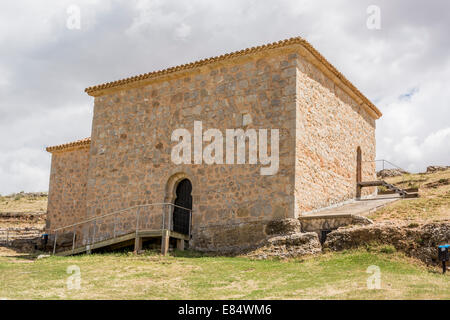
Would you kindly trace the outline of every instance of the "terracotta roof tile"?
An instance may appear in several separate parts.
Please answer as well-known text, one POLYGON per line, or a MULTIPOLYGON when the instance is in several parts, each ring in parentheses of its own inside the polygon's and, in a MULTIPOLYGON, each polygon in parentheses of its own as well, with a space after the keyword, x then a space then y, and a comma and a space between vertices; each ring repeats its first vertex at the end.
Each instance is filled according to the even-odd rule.
POLYGON ((200 60, 193 62, 157 71, 147 73, 123 79, 86 88, 85 92, 93 96, 97 95, 102 91, 108 89, 122 86, 128 84, 157 77, 184 70, 187 70, 225 60, 240 56, 247 55, 263 51, 282 47, 295 44, 300 44, 312 54, 316 58, 330 71, 347 86, 379 117, 382 115, 378 108, 370 102, 370 100, 366 97, 330 63, 307 41, 300 37, 297 37, 259 46, 249 48, 238 51, 200 60))
POLYGON ((83 139, 72 142, 67 143, 59 145, 47 147, 46 150, 46 151, 51 153, 55 151, 60 151, 77 147, 85 146, 89 146, 91 141, 91 138, 89 137, 84 139, 83 139))

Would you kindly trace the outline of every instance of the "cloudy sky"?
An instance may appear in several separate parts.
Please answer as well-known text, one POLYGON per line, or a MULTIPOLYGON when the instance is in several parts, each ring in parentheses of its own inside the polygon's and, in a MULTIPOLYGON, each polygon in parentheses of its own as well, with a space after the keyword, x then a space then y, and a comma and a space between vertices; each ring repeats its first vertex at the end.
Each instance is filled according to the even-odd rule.
POLYGON ((348 0, 282 0, 274 1, 252 0, 214 0, 84 1, 29 1, 1 1, 0 10, 0 194, 24 191, 47 191, 51 158, 44 147, 90 136, 93 99, 83 92, 86 87, 199 59, 296 36, 302 36, 310 42, 372 101, 380 108, 384 115, 377 123, 377 158, 389 160, 410 171, 422 171, 429 165, 450 165, 450 21, 450 2, 442 0, 415 1, 409 0, 348 0), (370 4, 380 7, 381 29, 373 29, 373 13, 370 4), (80 23, 77 29, 76 10, 80 10, 80 23))

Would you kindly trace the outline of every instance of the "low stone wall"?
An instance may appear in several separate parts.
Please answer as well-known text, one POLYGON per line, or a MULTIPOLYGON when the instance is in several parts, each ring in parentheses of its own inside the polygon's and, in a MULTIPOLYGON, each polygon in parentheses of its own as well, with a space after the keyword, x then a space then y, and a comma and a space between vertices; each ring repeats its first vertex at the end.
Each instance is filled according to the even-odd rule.
POLYGON ((323 248, 328 250, 337 251, 354 248, 372 243, 392 245, 398 250, 402 251, 409 256, 417 258, 428 264, 437 264, 437 249, 439 245, 450 243, 450 221, 439 222, 420 225, 416 223, 409 224, 388 222, 375 224, 364 226, 357 226, 342 228, 332 232, 328 235, 323 248))
POLYGON ((341 227, 351 225, 368 225, 373 223, 371 220, 365 217, 350 214, 346 215, 317 215, 303 216, 298 218, 301 224, 301 232, 316 232, 321 238, 321 231, 326 230, 335 230, 341 227))
MULTIPOLYGON (((36 236, 34 233, 29 236, 23 236, 19 238, 13 240, 9 242, 7 246, 10 247, 19 252, 23 252, 30 253, 36 251, 52 252, 54 245, 54 235, 50 235, 46 244, 40 236, 36 236)), ((73 241, 73 233, 70 232, 62 234, 59 234, 56 241, 56 252, 59 252, 71 249, 73 241)))
POLYGON ((240 252, 244 250, 249 250, 258 246, 267 236, 264 229, 269 221, 254 221, 250 222, 230 225, 229 224, 221 225, 207 226, 193 231, 194 236, 190 245, 195 250, 206 252, 214 252, 227 253, 240 252))
POLYGON ((297 219, 283 219, 267 221, 256 221, 230 225, 218 225, 205 227, 195 230, 190 247, 197 251, 208 252, 213 252, 221 254, 239 254, 251 252, 257 249, 257 252, 249 254, 256 257, 271 256, 291 257, 317 253, 321 251, 322 236, 321 231, 326 230, 335 230, 341 227, 351 225, 366 225, 374 223, 368 218, 350 214, 346 215, 318 215, 304 216, 297 219))
POLYGON ((194 249, 199 251, 235 255, 245 255, 249 257, 260 259, 265 259, 271 257, 287 258, 315 254, 321 252, 321 247, 317 233, 301 233, 301 225, 298 219, 278 219, 280 220, 262 221, 256 221, 232 226, 228 225, 205 228, 198 232, 193 242, 194 249))

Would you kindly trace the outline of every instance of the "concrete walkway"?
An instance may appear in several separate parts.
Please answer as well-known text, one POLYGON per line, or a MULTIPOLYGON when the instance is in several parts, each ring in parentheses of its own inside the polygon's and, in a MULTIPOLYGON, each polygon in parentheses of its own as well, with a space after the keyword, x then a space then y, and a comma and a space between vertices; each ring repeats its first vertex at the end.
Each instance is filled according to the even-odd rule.
POLYGON ((371 213, 383 207, 400 199, 403 199, 398 195, 395 194, 391 195, 380 195, 374 198, 368 199, 359 200, 355 200, 345 204, 339 206, 327 208, 312 213, 306 214, 302 217, 319 217, 343 215, 349 216, 351 215, 366 216, 371 213))

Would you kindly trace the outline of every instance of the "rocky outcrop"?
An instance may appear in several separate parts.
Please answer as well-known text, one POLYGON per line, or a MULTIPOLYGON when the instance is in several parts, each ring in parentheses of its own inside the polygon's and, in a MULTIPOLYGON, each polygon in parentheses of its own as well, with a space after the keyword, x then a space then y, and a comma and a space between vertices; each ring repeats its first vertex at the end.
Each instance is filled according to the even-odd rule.
POLYGON ((450 221, 443 221, 445 222, 423 224, 411 223, 412 224, 390 222, 380 223, 364 226, 355 226, 338 229, 328 234, 327 239, 324 244, 324 249, 337 251, 354 248, 372 243, 393 245, 397 250, 402 251, 409 256, 417 258, 428 264, 437 264, 437 246, 450 242, 450 221))
POLYGON ((216 255, 245 256, 258 259, 277 258, 287 258, 315 254, 321 252, 321 247, 317 233, 301 233, 301 222, 297 219, 288 218, 286 219, 278 219, 270 221, 261 221, 250 224, 241 225, 230 230, 222 227, 221 232, 209 237, 214 242, 206 243, 208 247, 204 246, 195 250, 216 255))
MULTIPOLYGON (((20 252, 33 252, 38 250, 41 251, 49 252, 53 251, 54 241, 54 236, 50 235, 46 244, 40 236, 28 237, 21 237, 13 240, 7 245, 10 247, 20 252)), ((56 251, 58 252, 68 250, 72 248, 73 238, 73 233, 66 233, 58 235, 56 242, 56 251)))
POLYGON ((392 177, 400 176, 404 174, 408 174, 408 172, 401 169, 384 169, 377 172, 377 177, 381 178, 392 177))
POLYGON ((317 233, 310 232, 308 233, 295 233, 288 235, 281 235, 270 238, 259 248, 247 254, 247 256, 258 259, 276 258, 291 258, 321 253, 322 250, 317 233))
POLYGON ((270 236, 273 235, 285 235, 295 233, 299 233, 301 230, 301 224, 299 220, 297 219, 287 218, 289 219, 283 219, 273 220, 267 223, 267 224, 265 228, 265 233, 270 236))
POLYGON ((450 166, 429 166, 428 165, 426 173, 427 172, 428 173, 432 173, 440 171, 445 171, 449 169, 450 169, 450 166))
POLYGON ((317 233, 312 232, 304 233, 301 232, 301 222, 297 219, 281 219, 268 222, 265 228, 265 232, 268 237, 258 245, 257 248, 252 250, 246 254, 246 256, 258 259, 277 258, 291 258, 320 253, 322 249, 317 233))

